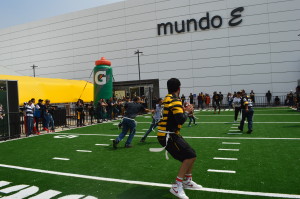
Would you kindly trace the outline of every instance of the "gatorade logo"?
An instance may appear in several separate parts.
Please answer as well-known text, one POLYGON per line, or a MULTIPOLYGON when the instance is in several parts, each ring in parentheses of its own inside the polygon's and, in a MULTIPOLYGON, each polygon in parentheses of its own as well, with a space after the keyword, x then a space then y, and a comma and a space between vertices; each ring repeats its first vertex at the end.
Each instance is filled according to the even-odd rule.
POLYGON ((104 85, 108 82, 105 81, 107 81, 106 76, 106 71, 99 71, 95 74, 95 78, 94 80, 97 85, 104 85))

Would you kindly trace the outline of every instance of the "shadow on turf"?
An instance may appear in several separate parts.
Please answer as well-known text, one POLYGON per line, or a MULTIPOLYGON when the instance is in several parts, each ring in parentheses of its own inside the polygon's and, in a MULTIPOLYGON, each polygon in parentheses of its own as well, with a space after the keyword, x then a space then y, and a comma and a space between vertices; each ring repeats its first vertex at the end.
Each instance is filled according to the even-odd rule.
POLYGON ((169 193, 169 189, 167 188, 163 188, 145 187, 135 187, 125 191, 116 197, 118 199, 171 199, 176 198, 169 193))

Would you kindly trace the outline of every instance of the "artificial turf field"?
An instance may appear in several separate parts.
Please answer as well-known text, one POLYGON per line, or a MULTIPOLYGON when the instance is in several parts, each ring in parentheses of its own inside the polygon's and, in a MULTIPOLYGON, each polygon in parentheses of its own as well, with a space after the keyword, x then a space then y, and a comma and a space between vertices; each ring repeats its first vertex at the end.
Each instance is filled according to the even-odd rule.
MULTIPOLYGON (((174 182, 180 163, 172 158, 166 160, 164 152, 157 153, 149 152, 149 148, 159 148, 155 133, 151 133, 144 144, 139 142, 143 132, 149 127, 151 120, 148 116, 139 116, 136 135, 133 141, 133 148, 124 148, 124 141, 120 142, 116 151, 111 147, 112 141, 120 132, 116 125, 117 121, 64 131, 5 142, 0 142, 0 199, 20 198, 43 199, 54 198, 73 199, 80 198, 91 199, 95 198, 110 199, 158 199, 163 198, 167 199, 176 198, 169 193, 169 186, 174 182), (54 158, 65 158, 70 160, 52 159, 54 158), (97 144, 109 144, 109 146, 102 146, 97 144), (77 152, 82 149, 87 152, 77 152)), ((221 115, 215 114, 211 111, 203 111, 195 112, 197 126, 187 127, 187 122, 182 129, 181 133, 197 153, 198 157, 194 166, 193 176, 195 181, 203 186, 203 190, 186 190, 186 194, 192 199, 197 198, 214 199, 218 198, 231 199, 292 198, 300 198, 300 113, 288 108, 256 108, 254 115, 254 130, 252 134, 246 134, 247 128, 247 122, 244 128, 244 133, 236 135, 227 133, 237 133, 237 125, 233 122, 233 111, 221 111, 221 115), (225 170, 232 173, 209 172, 210 169, 215 170, 225 170), (236 158, 234 160, 213 159, 215 158, 236 158), (218 150, 220 149, 239 149, 235 151, 218 150)))

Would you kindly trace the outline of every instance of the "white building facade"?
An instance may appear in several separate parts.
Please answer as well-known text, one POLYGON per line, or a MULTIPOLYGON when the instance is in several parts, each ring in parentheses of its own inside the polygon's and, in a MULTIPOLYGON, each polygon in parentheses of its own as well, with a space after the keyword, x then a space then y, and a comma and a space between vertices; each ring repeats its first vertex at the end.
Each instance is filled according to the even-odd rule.
POLYGON ((300 11, 300 0, 149 0, 129 0, 76 12, 0 30, 0 66, 23 75, 32 76, 32 64, 37 65, 36 76, 41 77, 88 80, 92 81, 91 73, 94 66, 94 62, 103 56, 111 61, 114 72, 115 82, 139 80, 137 57, 134 52, 138 49, 144 53, 140 57, 141 80, 159 79, 160 95, 164 96, 167 92, 166 81, 172 77, 180 78, 182 85, 182 93, 186 94, 203 92, 210 94, 214 91, 225 93, 244 89, 249 93, 251 89, 258 95, 264 95, 269 89, 274 95, 284 95, 295 88, 300 77, 300 11))

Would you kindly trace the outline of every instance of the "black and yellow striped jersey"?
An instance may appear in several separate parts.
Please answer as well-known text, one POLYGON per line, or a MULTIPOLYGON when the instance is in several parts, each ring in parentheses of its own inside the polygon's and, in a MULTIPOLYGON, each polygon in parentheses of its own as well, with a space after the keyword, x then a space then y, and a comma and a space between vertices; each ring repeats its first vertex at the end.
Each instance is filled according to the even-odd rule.
POLYGON ((164 136, 167 134, 159 131, 165 131, 174 132, 179 135, 179 131, 182 126, 182 124, 186 121, 187 117, 187 113, 184 113, 182 103, 181 101, 176 95, 168 94, 165 98, 162 105, 164 106, 163 111, 163 116, 161 120, 159 121, 158 126, 158 132, 157 136, 164 136))

